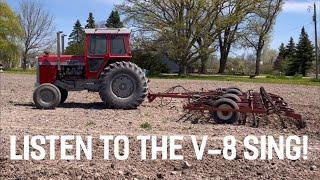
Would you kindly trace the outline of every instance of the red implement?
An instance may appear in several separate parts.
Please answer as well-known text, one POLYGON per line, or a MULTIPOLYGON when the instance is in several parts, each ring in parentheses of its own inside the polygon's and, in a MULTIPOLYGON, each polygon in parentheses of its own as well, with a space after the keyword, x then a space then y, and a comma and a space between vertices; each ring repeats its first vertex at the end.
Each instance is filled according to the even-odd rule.
POLYGON ((148 93, 148 99, 150 103, 157 99, 169 98, 180 99, 185 99, 189 101, 182 107, 189 112, 193 112, 210 113, 213 120, 220 124, 225 123, 230 124, 234 123, 240 119, 240 114, 247 116, 247 114, 252 114, 254 118, 257 116, 267 116, 272 114, 276 114, 280 117, 287 117, 292 118, 302 123, 302 116, 298 114, 291 108, 288 105, 284 100, 284 99, 277 95, 269 93, 262 87, 260 88, 260 92, 254 92, 251 90, 247 92, 241 92, 238 88, 220 89, 215 90, 211 91, 195 92, 191 92, 180 86, 177 86, 170 89, 163 93, 148 93), (174 91, 181 88, 184 92, 180 93, 174 91))

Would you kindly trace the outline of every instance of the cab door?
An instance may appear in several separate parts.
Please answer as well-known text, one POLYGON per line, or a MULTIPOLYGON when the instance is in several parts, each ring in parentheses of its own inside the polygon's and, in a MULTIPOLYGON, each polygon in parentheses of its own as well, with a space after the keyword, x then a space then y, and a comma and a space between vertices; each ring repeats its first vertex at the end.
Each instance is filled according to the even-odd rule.
POLYGON ((93 34, 91 35, 90 35, 87 42, 88 42, 87 57, 86 70, 87 78, 90 79, 97 79, 100 73, 107 61, 109 55, 108 51, 107 36, 106 34, 93 34))
POLYGON ((129 38, 130 38, 128 34, 115 34, 110 36, 110 47, 111 45, 110 52, 110 58, 118 58, 125 61, 130 60, 131 56, 131 53, 129 45, 129 38))

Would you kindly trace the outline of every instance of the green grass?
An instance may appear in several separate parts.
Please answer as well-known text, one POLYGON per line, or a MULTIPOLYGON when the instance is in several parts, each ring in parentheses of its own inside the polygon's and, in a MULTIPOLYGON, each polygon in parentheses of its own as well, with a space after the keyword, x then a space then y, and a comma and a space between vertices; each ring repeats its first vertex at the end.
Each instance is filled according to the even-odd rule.
POLYGON ((20 68, 16 68, 12 69, 4 70, 4 73, 15 74, 29 74, 31 75, 36 74, 36 70, 34 69, 30 69, 24 70, 20 68))
POLYGON ((185 76, 165 75, 159 75, 157 76, 152 76, 149 78, 154 79, 171 79, 192 80, 206 80, 221 81, 240 82, 257 83, 261 83, 282 84, 288 84, 301 85, 316 86, 320 86, 320 81, 311 78, 295 77, 287 77, 283 76, 283 77, 272 76, 268 76, 252 78, 244 76, 227 76, 229 75, 223 76, 207 76, 191 75, 185 76))
POLYGON ((140 126, 140 128, 148 130, 152 129, 152 127, 150 123, 146 122, 144 124, 143 122, 140 126))
POLYGON ((88 121, 85 125, 86 127, 90 126, 94 126, 95 124, 96 123, 92 121, 88 121))

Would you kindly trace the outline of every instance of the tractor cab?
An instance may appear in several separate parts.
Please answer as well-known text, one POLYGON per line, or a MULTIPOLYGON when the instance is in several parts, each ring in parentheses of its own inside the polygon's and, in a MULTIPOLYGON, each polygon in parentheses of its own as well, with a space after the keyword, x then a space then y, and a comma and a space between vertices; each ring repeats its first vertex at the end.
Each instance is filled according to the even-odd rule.
POLYGON ((128 109, 135 108, 139 106, 147 95, 147 81, 143 70, 136 65, 131 63, 130 30, 123 28, 115 29, 103 28, 97 29, 85 29, 84 56, 64 55, 63 50, 61 54, 61 46, 64 47, 64 41, 61 44, 62 32, 57 32, 57 55, 53 55, 47 54, 39 57, 38 61, 38 65, 36 89, 34 95, 34 102, 38 108, 54 108, 59 104, 64 102, 67 98, 69 91, 81 91, 86 90, 99 93, 106 106, 111 108, 128 109), (48 92, 41 94, 44 88, 48 92), (51 94, 49 99, 46 97, 51 94))
POLYGON ((94 79, 98 78, 106 65, 112 63, 119 61, 130 61, 132 56, 131 57, 130 38, 130 30, 126 29, 85 29, 86 36, 85 45, 85 73, 87 79, 94 79))

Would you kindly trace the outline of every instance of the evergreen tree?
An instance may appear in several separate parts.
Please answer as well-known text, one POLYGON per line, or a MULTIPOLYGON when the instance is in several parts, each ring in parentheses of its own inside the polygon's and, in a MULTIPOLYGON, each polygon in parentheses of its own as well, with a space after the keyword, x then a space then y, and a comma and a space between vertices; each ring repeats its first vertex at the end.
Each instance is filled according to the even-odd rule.
POLYGON ((291 76, 295 75, 298 71, 299 67, 299 64, 296 58, 296 45, 292 37, 291 37, 289 42, 287 46, 286 47, 285 57, 287 62, 288 66, 286 70, 286 75, 291 76))
POLYGON ((284 43, 281 43, 280 47, 279 48, 279 55, 283 60, 286 56, 286 49, 284 43))
POLYGON ((296 50, 296 45, 293 38, 291 37, 289 42, 287 46, 286 45, 285 53, 284 55, 286 56, 284 57, 295 56, 296 50))
POLYGON ((90 11, 89 16, 87 20, 87 26, 86 24, 85 28, 95 28, 96 26, 95 25, 95 21, 92 13, 90 11))
POLYGON ((297 51, 296 56, 297 60, 299 63, 298 73, 304 75, 302 76, 306 76, 308 72, 311 68, 312 67, 312 63, 315 59, 314 50, 315 50, 313 45, 309 38, 308 34, 305 32, 305 28, 303 27, 300 35, 299 42, 297 45, 297 51))
POLYGON ((112 11, 105 25, 106 27, 111 28, 122 28, 123 26, 123 22, 121 22, 119 13, 117 12, 119 11, 112 11))
POLYGON ((279 71, 282 72, 285 70, 286 66, 285 63, 286 65, 286 49, 284 43, 281 43, 280 47, 279 48, 279 53, 276 60, 275 59, 274 65, 274 69, 279 71))
POLYGON ((73 29, 68 39, 69 41, 68 45, 77 44, 78 44, 84 41, 84 34, 85 34, 81 24, 79 20, 77 20, 73 27, 73 29))
POLYGON ((68 41, 69 39, 68 45, 69 45, 66 49, 65 53, 67 54, 74 55, 83 55, 84 53, 84 45, 85 33, 79 20, 77 20, 70 35, 69 36, 68 41))

